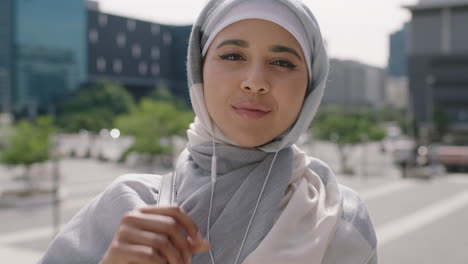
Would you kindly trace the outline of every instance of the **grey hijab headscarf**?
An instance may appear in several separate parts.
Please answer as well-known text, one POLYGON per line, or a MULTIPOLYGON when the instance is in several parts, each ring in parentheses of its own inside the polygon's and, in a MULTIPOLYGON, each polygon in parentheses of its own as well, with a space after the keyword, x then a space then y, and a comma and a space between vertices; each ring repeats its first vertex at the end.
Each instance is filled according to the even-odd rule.
MULTIPOLYGON (((187 68, 191 100, 196 116, 188 131, 189 144, 179 158, 176 168, 177 202, 195 221, 205 236, 207 232, 207 223, 210 222, 211 243, 214 260, 218 263, 235 263, 239 253, 239 264, 254 250, 255 250, 272 227, 279 212, 279 205, 293 173, 293 152, 291 147, 308 127, 314 116, 320 103, 324 90, 329 68, 328 58, 317 21, 306 6, 295 0, 211 0, 205 6, 193 27, 190 37, 187 68), (265 145, 252 149, 239 147, 222 133, 211 120, 206 109, 203 92, 203 60, 202 51, 212 34, 216 24, 221 23, 229 11, 241 5, 250 5, 255 2, 257 4, 272 5, 280 5, 288 10, 284 15, 293 16, 302 26, 303 37, 309 46, 311 52, 303 52, 309 54, 309 79, 306 97, 301 111, 295 123, 284 133, 265 145), (244 248, 239 249, 254 209, 255 204, 265 182, 264 191, 246 238, 244 248), (211 181, 213 146, 212 137, 216 143, 217 168, 216 173, 217 179, 215 187, 211 181), (213 210, 209 220, 208 215, 212 188, 214 188, 213 210)), ((209 253, 204 253, 193 256, 193 263, 200 264, 211 263, 209 253)))
MULTIPOLYGON (((306 6, 297 0, 211 0, 206 5, 202 11, 193 27, 189 43, 187 68, 190 93, 192 104, 197 117, 196 123, 199 121, 203 122, 204 129, 209 129, 208 134, 214 129, 216 136, 223 134, 217 128, 212 128, 210 123, 200 119, 207 116, 203 98, 197 98, 204 95, 198 93, 194 87, 203 83, 203 62, 202 51, 211 34, 209 30, 213 30, 216 24, 220 23, 224 19, 224 15, 237 6, 244 4, 248 5, 254 2, 262 2, 266 5, 270 2, 280 3, 288 8, 302 24, 311 53, 304 51, 304 54, 310 54, 310 57, 305 60, 310 61, 308 91, 307 96, 304 101, 303 109, 294 125, 287 131, 271 142, 259 148, 260 149, 267 152, 275 152, 286 147, 290 146, 296 142, 301 134, 306 130, 313 119, 322 99, 329 70, 329 60, 317 20, 306 6)), ((222 141, 228 141, 225 137, 222 141)))

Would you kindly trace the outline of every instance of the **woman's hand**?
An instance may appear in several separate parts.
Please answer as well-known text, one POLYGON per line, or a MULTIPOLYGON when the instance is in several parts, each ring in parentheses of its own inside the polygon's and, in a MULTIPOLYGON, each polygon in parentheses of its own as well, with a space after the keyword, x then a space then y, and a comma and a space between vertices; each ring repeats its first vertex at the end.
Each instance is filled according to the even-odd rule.
POLYGON ((126 214, 122 219, 118 230, 112 242, 102 260, 100 264, 157 264, 161 263, 178 264, 187 264, 191 263, 192 254, 209 250, 210 246, 208 241, 204 240, 192 218, 185 213, 179 206, 162 207, 158 206, 150 206, 137 209, 126 214))

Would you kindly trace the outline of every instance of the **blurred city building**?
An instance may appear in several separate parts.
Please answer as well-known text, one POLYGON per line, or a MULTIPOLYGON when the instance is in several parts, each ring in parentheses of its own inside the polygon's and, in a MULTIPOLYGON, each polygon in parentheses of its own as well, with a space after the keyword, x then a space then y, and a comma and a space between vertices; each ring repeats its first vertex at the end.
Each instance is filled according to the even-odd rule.
POLYGON ((389 106, 400 109, 407 108, 408 104, 408 89, 407 58, 407 46, 409 30, 409 23, 405 23, 402 29, 397 31, 390 35, 389 42, 389 57, 387 71, 386 97, 387 103, 389 106))
POLYGON ((416 124, 422 132, 429 130, 434 127, 434 113, 438 111, 449 121, 452 127, 462 127, 467 126, 468 120, 468 38, 467 30, 468 20, 468 0, 420 0, 418 4, 406 7, 412 14, 409 31, 408 62, 408 72, 410 92, 410 100, 416 124))
POLYGON ((389 76, 396 77, 407 77, 407 44, 410 24, 408 22, 403 25, 403 28, 397 31, 390 35, 389 51, 388 72, 389 76))
POLYGON ((408 83, 408 78, 405 76, 397 77, 389 75, 386 81, 386 98, 387 106, 397 109, 405 109, 409 107, 408 102, 409 93, 408 88, 409 90, 408 83))
POLYGON ((87 78, 86 61, 86 49, 85 34, 86 30, 84 2, 80 0, 63 1, 55 0, 34 1, 22 0, 3 0, 0 5, 1 29, 0 45, 1 49, 0 90, 2 110, 6 112, 27 112, 34 116, 39 106, 46 111, 54 111, 54 107, 58 100, 68 93, 76 89, 80 83, 84 82, 87 78))
POLYGON ((7 112, 34 117, 38 112, 54 114, 58 104, 85 84, 105 80, 117 82, 125 86, 137 97, 148 92, 157 85, 164 84, 175 94, 183 98, 187 98, 185 65, 190 26, 170 26, 118 16, 101 12, 97 3, 92 1, 76 0, 65 1, 55 0, 1 0, 0 5, 0 111, 7 112))
POLYGON ((386 74, 385 70, 378 67, 367 65, 356 61, 346 60, 341 60, 332 58, 330 61, 330 72, 327 85, 323 99, 323 104, 338 104, 346 106, 355 107, 365 106, 379 108, 386 106, 385 95, 385 86, 386 74))
POLYGON ((143 95, 153 88, 158 85, 165 85, 177 96, 188 99, 188 93, 185 70, 186 55, 189 35, 191 30, 191 26, 170 26, 118 16, 101 12, 95 2, 88 1, 87 15, 88 21, 88 66, 89 82, 96 82, 102 80, 108 80, 119 83, 125 86, 137 97, 143 95))
POLYGON ((6 112, 10 112, 11 106, 11 96, 10 75, 12 64, 11 58, 12 46, 12 25, 13 21, 12 16, 12 1, 8 0, 4 1, 0 1, 0 68, 0 111, 6 112))

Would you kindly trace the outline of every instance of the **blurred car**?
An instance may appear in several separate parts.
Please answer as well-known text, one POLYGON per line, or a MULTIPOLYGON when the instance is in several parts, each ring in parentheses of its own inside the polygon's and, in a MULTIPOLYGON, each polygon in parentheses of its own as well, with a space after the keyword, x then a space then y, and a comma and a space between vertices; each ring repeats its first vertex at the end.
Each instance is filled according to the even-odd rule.
POLYGON ((448 171, 468 171, 468 146, 444 145, 436 146, 433 152, 434 154, 434 160, 438 163, 444 165, 448 171))

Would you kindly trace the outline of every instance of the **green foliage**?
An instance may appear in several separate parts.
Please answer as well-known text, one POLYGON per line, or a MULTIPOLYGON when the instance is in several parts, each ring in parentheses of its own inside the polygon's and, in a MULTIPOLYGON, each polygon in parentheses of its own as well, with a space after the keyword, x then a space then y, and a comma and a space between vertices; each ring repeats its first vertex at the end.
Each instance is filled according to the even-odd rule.
POLYGON ((161 102, 143 98, 137 108, 131 113, 119 116, 115 122, 115 127, 121 130, 122 134, 133 136, 135 140, 134 144, 130 148, 125 155, 131 152, 147 153, 152 155, 166 153, 171 151, 171 146, 169 142, 165 144, 163 140, 167 140, 171 135, 181 135, 185 132, 189 125, 193 120, 194 116, 192 112, 177 109, 174 104, 167 102, 161 102))
POLYGON ((162 84, 157 86, 149 93, 148 98, 157 101, 173 101, 176 99, 175 98, 172 94, 169 89, 166 85, 165 85, 162 84))
POLYGON ((380 119, 378 112, 366 108, 350 110, 346 110, 339 106, 330 106, 322 109, 317 115, 312 125, 314 136, 322 140, 330 140, 335 141, 338 147, 341 165, 342 173, 347 174, 352 174, 353 170, 347 166, 347 154, 346 152, 347 146, 353 145, 365 141, 375 141, 382 140, 385 136, 385 130, 379 125, 380 119))
POLYGON ((379 116, 380 120, 385 121, 396 121, 407 118, 405 116, 405 110, 403 109, 383 108, 385 109, 377 110, 373 111, 379 116))
POLYGON ((395 122, 405 134, 409 134, 408 127, 408 123, 406 111, 408 111, 404 109, 400 109, 387 108, 380 110, 376 111, 376 113, 379 117, 381 121, 386 122, 395 122))
POLYGON ((175 108, 187 110, 187 106, 185 102, 181 99, 173 95, 170 90, 166 85, 162 84, 161 84, 157 86, 149 93, 148 98, 153 100, 155 101, 164 102, 168 102, 172 103, 177 107, 175 108))
POLYGON ((385 131, 378 125, 379 118, 377 114, 367 109, 364 109, 346 112, 342 109, 338 107, 332 107, 318 113, 317 117, 312 124, 314 132, 316 137, 323 140, 330 140, 336 134, 336 141, 338 145, 356 144, 362 141, 365 136, 367 140, 374 141, 382 140, 385 136, 385 131))
POLYGON ((111 128, 115 116, 131 112, 135 106, 133 98, 125 88, 121 86, 107 82, 103 82, 86 86, 62 106, 61 110, 61 114, 58 119, 58 126, 67 132, 77 132, 82 129, 85 129, 95 133, 104 128, 111 128))
POLYGON ((53 146, 53 138, 54 130, 52 119, 45 117, 39 117, 35 124, 29 122, 24 120, 19 122, 15 127, 13 135, 10 138, 10 143, 0 157, 0 161, 8 165, 24 165, 29 166, 33 164, 48 161, 51 157, 51 150, 53 146))
POLYGON ((113 115, 108 109, 101 107, 94 107, 96 108, 85 109, 78 113, 63 114, 60 118, 60 123, 64 131, 69 132, 75 132, 79 131, 83 129, 90 131, 94 133, 98 133, 102 128, 110 128, 112 125, 113 115))
POLYGON ((126 89, 120 85, 107 82, 99 82, 101 83, 92 84, 85 87, 76 94, 64 107, 64 112, 80 112, 87 108, 101 106, 105 106, 112 114, 120 114, 130 112, 134 106, 134 101, 132 97, 126 89))

